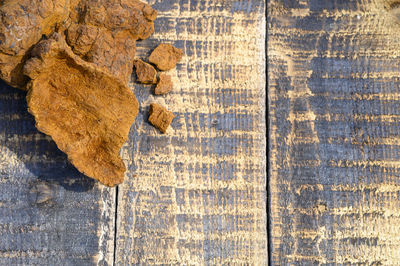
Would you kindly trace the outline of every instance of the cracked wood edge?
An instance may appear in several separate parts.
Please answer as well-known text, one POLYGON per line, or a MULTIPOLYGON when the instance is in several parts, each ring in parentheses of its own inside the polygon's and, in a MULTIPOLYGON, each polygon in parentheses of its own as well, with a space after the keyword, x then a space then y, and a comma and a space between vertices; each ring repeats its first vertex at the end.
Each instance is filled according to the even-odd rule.
POLYGON ((397 11, 388 9, 386 5, 388 1, 371 0, 351 1, 298 1, 270 0, 268 7, 268 39, 270 142, 271 250, 272 265, 350 264, 383 265, 400 265, 399 195, 400 187, 398 111, 400 82, 399 78, 400 52, 398 41, 400 34, 397 11))
POLYGON ((148 1, 160 14, 155 22, 156 32, 149 40, 138 42, 138 58, 146 59, 152 49, 162 42, 168 42, 184 50, 184 57, 175 70, 170 71, 175 87, 171 93, 164 97, 152 96, 153 90, 150 86, 134 85, 141 108, 128 142, 121 151, 130 171, 124 184, 119 186, 116 265, 148 264, 172 264, 193 265, 239 263, 248 263, 254 265, 267 265, 266 204, 266 161, 265 154, 266 142, 265 117, 265 1, 226 1, 212 0, 202 1, 148 1), (164 105, 177 116, 164 136, 147 123, 148 105, 154 101, 164 105))

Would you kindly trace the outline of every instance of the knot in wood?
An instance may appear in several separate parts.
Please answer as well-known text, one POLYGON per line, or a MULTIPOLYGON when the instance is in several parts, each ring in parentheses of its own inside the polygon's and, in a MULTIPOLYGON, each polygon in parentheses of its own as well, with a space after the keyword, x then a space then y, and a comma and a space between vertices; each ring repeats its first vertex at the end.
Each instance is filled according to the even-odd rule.
POLYGON ((39 181, 35 183, 34 183, 30 189, 29 192, 29 201, 33 204, 41 205, 46 204, 51 204, 55 203, 56 193, 56 189, 55 185, 43 181, 39 181))

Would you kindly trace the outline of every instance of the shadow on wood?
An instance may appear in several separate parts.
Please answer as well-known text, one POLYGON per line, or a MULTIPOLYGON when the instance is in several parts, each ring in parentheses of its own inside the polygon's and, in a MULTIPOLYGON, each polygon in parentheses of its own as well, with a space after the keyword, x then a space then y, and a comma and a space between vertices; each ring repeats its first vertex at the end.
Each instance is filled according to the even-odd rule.
POLYGON ((0 142, 5 147, 17 155, 18 159, 22 161, 29 171, 46 183, 56 183, 62 186, 67 190, 71 190, 77 192, 84 192, 92 189, 95 181, 81 173, 68 161, 67 157, 63 152, 59 150, 54 141, 48 136, 38 131, 35 126, 35 121, 32 115, 27 112, 26 92, 14 88, 9 86, 4 82, 0 80, 0 134, 3 138, 0 142))

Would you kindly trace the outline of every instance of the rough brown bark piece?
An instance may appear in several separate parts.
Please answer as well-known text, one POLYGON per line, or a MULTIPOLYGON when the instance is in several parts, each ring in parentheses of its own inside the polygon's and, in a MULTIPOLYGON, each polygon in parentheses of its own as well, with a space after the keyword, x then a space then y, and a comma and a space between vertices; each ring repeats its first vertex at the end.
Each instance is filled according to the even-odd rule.
POLYGON ((82 24, 74 24, 68 29, 66 38, 68 43, 72 48, 75 54, 79 55, 86 61, 91 62, 109 71, 127 85, 130 81, 136 49, 136 40, 134 39, 132 34, 127 31, 111 31, 104 28, 82 24))
POLYGON ((145 84, 156 84, 157 82, 157 72, 153 66, 139 59, 134 60, 134 65, 136 69, 137 81, 137 82, 145 84))
POLYGON ((149 58, 149 62, 154 64, 158 67, 157 68, 163 71, 169 70, 175 68, 177 63, 180 61, 183 55, 183 51, 180 49, 173 46, 169 44, 160 44, 152 53, 149 58))
POLYGON ((151 8, 151 6, 138 0, 87 0, 82 2, 81 8, 84 11, 80 13, 79 21, 83 24, 96 26, 105 28, 112 31, 117 31, 126 30, 133 34, 134 39, 147 39, 154 31, 154 26, 153 22, 157 16, 157 12, 151 8))
POLYGON ((159 80, 155 89, 154 93, 157 95, 161 95, 169 93, 173 88, 173 84, 170 76, 166 74, 162 73, 159 76, 159 80))
POLYGON ((56 25, 63 23, 68 17, 71 9, 75 3, 71 5, 71 1, 61 0, 49 0, 45 1, 39 0, 6 0, 0 2, 0 78, 12 86, 22 88, 25 84, 27 80, 22 73, 22 69, 26 56, 27 51, 41 39, 42 35, 47 35, 53 32, 56 25))
POLYGON ((41 131, 51 136, 61 150, 67 154, 69 159, 78 170, 108 186, 113 186, 122 182, 124 178, 125 166, 119 155, 120 148, 128 137, 129 130, 138 112, 138 103, 134 94, 119 80, 95 65, 84 61, 69 48, 62 36, 56 33, 47 40, 41 41, 32 52, 33 57, 28 61, 24 68, 24 73, 32 79, 27 86, 29 91, 27 97, 29 112, 34 115, 36 122, 36 127, 41 131))
POLYGON ((131 76, 136 48, 136 40, 148 38, 154 31, 154 26, 153 22, 157 16, 157 12, 148 5, 138 0, 124 0, 120 1, 102 0, 89 0, 81 2, 79 9, 81 12, 73 16, 75 20, 76 24, 72 24, 66 31, 67 43, 72 47, 73 51, 84 59, 108 70, 127 84, 131 76))
POLYGON ((159 129, 162 133, 166 133, 166 131, 168 127, 171 123, 174 118, 175 117, 173 113, 167 110, 167 109, 160 105, 153 102, 150 106, 150 111, 149 122, 159 129))

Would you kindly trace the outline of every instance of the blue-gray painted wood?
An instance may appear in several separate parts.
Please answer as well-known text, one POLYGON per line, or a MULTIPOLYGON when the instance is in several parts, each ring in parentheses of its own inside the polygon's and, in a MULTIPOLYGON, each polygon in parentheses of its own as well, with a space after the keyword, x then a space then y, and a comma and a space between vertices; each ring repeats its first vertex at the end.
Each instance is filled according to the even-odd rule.
POLYGON ((270 206, 271 210, 270 231, 271 257, 272 265, 400 265, 399 194, 400 183, 399 160, 399 106, 400 95, 399 68, 400 62, 399 47, 400 26, 387 3, 394 3, 399 1, 340 1, 302 1, 270 0, 268 8, 268 42, 270 137, 270 206))
POLYGON ((147 40, 138 43, 138 57, 146 60, 149 54, 159 43, 168 42, 184 50, 184 57, 174 70, 169 72, 174 82, 174 91, 163 97, 154 96, 152 86, 135 86, 135 93, 142 105, 124 153, 130 169, 135 174, 119 187, 116 261, 118 265, 154 264, 159 265, 223 265, 230 264, 267 265, 266 209, 265 100, 265 2, 260 0, 225 1, 215 0, 200 1, 188 0, 151 1, 156 10, 160 11, 155 24, 155 34, 147 40), (170 129, 164 136, 147 123, 148 105, 154 101, 161 103, 176 115, 170 129))
POLYGON ((141 105, 139 116, 132 127, 130 137, 121 153, 128 167, 127 180, 119 187, 116 250, 114 255, 114 232, 115 190, 106 188, 81 174, 69 164, 65 155, 59 151, 52 140, 35 129, 33 117, 26 110, 25 92, 11 88, 2 83, 0 87, 0 265, 111 265, 114 257, 116 265, 153 264, 207 265, 236 263, 263 265, 267 263, 266 211, 265 132, 265 61, 264 56, 265 4, 262 0, 216 1, 174 0, 162 1, 148 1, 160 12, 155 24, 156 33, 152 38, 138 43, 138 57, 145 59, 160 42, 171 43, 184 50, 185 57, 171 73, 175 83, 175 91, 164 97, 152 97, 152 87, 135 85, 134 90, 141 105), (174 112, 176 117, 166 135, 162 135, 147 122, 149 103, 156 100, 174 112))

